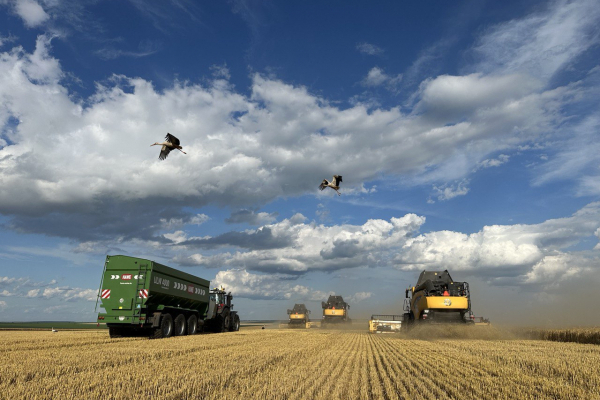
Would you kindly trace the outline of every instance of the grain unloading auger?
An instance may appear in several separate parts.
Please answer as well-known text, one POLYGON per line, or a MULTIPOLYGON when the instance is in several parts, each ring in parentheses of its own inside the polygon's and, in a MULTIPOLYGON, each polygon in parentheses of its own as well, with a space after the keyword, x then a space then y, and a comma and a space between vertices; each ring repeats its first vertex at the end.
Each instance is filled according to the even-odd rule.
MULTIPOLYGON (((446 269, 444 272, 422 271, 416 285, 406 290, 406 295, 402 328, 409 329, 416 324, 435 324, 454 323, 476 325, 475 317, 472 312, 469 286, 467 282, 454 282, 446 269)), ((482 322, 477 325, 487 325, 482 322)))

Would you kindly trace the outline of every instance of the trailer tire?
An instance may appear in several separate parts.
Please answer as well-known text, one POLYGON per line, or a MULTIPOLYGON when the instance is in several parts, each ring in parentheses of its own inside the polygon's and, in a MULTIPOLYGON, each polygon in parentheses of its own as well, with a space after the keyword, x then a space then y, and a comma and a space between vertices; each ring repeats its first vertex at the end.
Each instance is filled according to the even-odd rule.
POLYGON ((174 336, 184 336, 186 333, 186 319, 184 315, 180 314, 175 318, 174 323, 174 333, 173 331, 174 336))
POLYGON ((193 335, 197 333, 198 321, 196 315, 192 315, 188 318, 187 323, 187 334, 189 335, 193 335))
POLYGON ((238 315, 236 313, 233 317, 233 323, 230 330, 233 331, 239 331, 240 325, 240 320, 238 315))
POLYGON ((154 331, 151 337, 153 339, 167 338, 172 336, 173 332, 173 318, 168 312, 162 315, 161 321, 158 328, 154 329, 154 331))
POLYGON ((109 337, 112 338, 120 338, 124 337, 122 328, 118 327, 109 327, 109 337))

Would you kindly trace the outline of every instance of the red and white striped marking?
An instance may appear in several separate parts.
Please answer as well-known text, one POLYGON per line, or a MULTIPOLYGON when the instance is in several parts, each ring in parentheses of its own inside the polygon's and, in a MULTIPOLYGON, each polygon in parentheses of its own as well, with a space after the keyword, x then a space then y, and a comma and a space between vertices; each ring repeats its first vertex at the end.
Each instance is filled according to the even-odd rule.
POLYGON ((139 291, 139 297, 142 298, 148 298, 148 291, 147 289, 143 289, 139 291))
POLYGON ((111 296, 110 295, 111 290, 107 289, 103 289, 105 290, 102 290, 101 294, 101 298, 103 299, 107 299, 111 296))

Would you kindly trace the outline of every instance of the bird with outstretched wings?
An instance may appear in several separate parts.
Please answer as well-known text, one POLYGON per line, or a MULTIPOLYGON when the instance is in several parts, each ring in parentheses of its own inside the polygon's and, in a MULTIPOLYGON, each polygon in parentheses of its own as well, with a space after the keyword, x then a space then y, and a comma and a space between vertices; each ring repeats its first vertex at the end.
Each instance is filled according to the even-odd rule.
POLYGON ((322 182, 319 186, 319 190, 323 190, 327 187, 329 187, 333 189, 337 192, 338 195, 341 195, 338 190, 339 189, 339 185, 342 181, 342 176, 340 175, 334 175, 331 181, 331 182, 325 179, 324 178, 322 182))

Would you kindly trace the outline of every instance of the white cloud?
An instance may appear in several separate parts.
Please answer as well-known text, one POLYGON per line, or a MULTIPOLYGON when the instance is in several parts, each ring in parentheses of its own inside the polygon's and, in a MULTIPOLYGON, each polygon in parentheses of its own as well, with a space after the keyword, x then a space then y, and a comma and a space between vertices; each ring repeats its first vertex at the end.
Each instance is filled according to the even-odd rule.
POLYGON ((468 186, 469 182, 468 178, 452 184, 447 184, 440 186, 433 186, 433 189, 439 201, 449 200, 456 197, 466 195, 469 191, 468 186))
POLYGON ((409 239, 395 258, 402 270, 417 270, 429 268, 447 269, 457 271, 472 271, 484 276, 492 277, 500 283, 507 282, 514 284, 532 283, 552 274, 558 279, 566 278, 586 269, 582 265, 598 265, 592 258, 599 256, 574 253, 566 254, 564 250, 595 233, 600 225, 600 203, 591 203, 574 214, 570 217, 548 220, 540 224, 526 225, 501 225, 485 226, 481 231, 471 234, 448 231, 431 232, 409 239), (575 268, 568 262, 577 259, 580 266, 575 268))
MULTIPOLYGON (((522 75, 486 76, 475 74, 460 77, 442 76, 423 82, 416 95, 414 111, 408 115, 397 109, 371 109, 359 104, 345 109, 332 106, 327 100, 309 93, 305 87, 297 87, 257 74, 253 76, 250 97, 238 93, 223 78, 203 86, 179 83, 158 93, 147 80, 115 76, 109 86, 98 85, 96 94, 82 103, 75 102, 60 80, 65 76, 58 61, 49 55, 50 37, 40 36, 33 55, 19 48, 3 53, 0 62, 0 123, 18 117, 19 124, 8 135, 10 144, 0 150, 0 213, 14 216, 8 225, 16 230, 64 236, 90 242, 108 238, 156 240, 163 219, 167 223, 190 220, 184 208, 215 204, 239 208, 268 202, 278 198, 317 192, 318 178, 324 170, 344 171, 344 189, 351 193, 364 191, 364 183, 382 176, 401 177, 406 184, 439 184, 463 179, 491 154, 529 144, 541 135, 550 135, 562 121, 560 109, 574 99, 581 89, 574 85, 543 91, 542 84, 522 75), (174 154, 163 162, 157 160, 157 150, 148 146, 166 132, 176 133, 188 155, 174 154), (169 178, 175 175, 185 177, 185 184, 169 178)), ((381 73, 373 73, 374 81, 397 79, 381 73)))
POLYGON ((8 306, 6 301, 0 301, 0 311, 4 311, 8 306))
POLYGON ((1 47, 6 44, 14 42, 18 39, 17 37, 11 34, 8 35, 10 36, 3 37, 5 36, 0 36, 0 47, 1 47))
POLYGON ((222 65, 214 65, 210 67, 212 74, 215 78, 222 78, 226 80, 229 80, 231 76, 230 73, 229 69, 227 67, 226 63, 222 65))
POLYGON ((7 297, 14 296, 15 294, 8 291, 9 290, 3 289, 5 290, 0 291, 0 297, 7 297))
POLYGON ((48 14, 44 10, 42 6, 36 1, 32 0, 16 0, 14 3, 14 9, 16 13, 20 16, 27 27, 32 28, 36 27, 42 24, 50 18, 48 14))
POLYGON ((372 297, 373 293, 369 292, 358 292, 353 295, 349 296, 346 300, 348 303, 352 304, 361 302, 368 299, 372 297))
POLYGON ((510 157, 510 156, 504 154, 500 154, 497 158, 493 159, 488 159, 481 161, 478 165, 479 168, 486 168, 497 167, 509 161, 510 157))
POLYGON ((385 73, 381 68, 377 67, 373 67, 368 73, 366 77, 362 80, 361 85, 368 87, 372 87, 383 86, 387 89, 391 91, 395 91, 402 80, 402 73, 395 76, 391 76, 385 73))
MULTIPOLYGON (((249 250, 207 256, 197 253, 187 256, 178 256, 175 261, 184 265, 200 265, 217 268, 244 268, 249 270, 274 273, 301 274, 316 270, 333 270, 364 266, 377 266, 390 256, 388 252, 399 248, 420 229, 426 218, 412 214, 408 214, 400 218, 392 218, 388 221, 378 219, 368 220, 364 225, 352 225, 348 224, 328 226, 299 222, 300 218, 289 219, 251 231, 250 235, 257 235, 252 239, 238 237, 243 233, 228 233, 216 238, 221 246, 239 246, 249 250), (267 230, 269 236, 259 233, 267 230)), ((189 246, 198 244, 191 241, 182 243, 189 246)))
POLYGON ((235 296, 254 299, 282 299, 307 300, 318 301, 324 299, 329 294, 321 291, 312 290, 305 286, 296 284, 288 277, 277 275, 269 275, 253 274, 243 269, 229 269, 218 273, 212 284, 218 286, 223 286, 227 291, 231 291, 235 296))
POLYGON ((600 130, 600 114, 597 113, 589 116, 564 133, 571 138, 562 145, 554 156, 540 168, 541 172, 534 180, 534 184, 539 185, 552 181, 569 179, 578 181, 578 195, 596 195, 600 194, 600 151, 600 141, 597 137, 600 130))
POLYGON ((160 42, 150 41, 143 41, 139 43, 137 50, 128 50, 118 49, 113 47, 109 47, 98 50, 94 52, 97 56, 105 60, 112 60, 121 57, 126 57, 139 58, 149 56, 154 54, 160 51, 161 47, 160 42))
POLYGON ((370 55, 380 55, 384 53, 384 50, 380 47, 366 42, 362 42, 357 44, 356 48, 360 53, 370 55))
MULTIPOLYGON (((278 281, 283 276, 293 278, 311 271, 326 271, 362 267, 395 267, 402 270, 447 269, 454 271, 466 271, 499 285, 547 285, 550 278, 558 283, 592 271, 600 256, 596 251, 600 249, 572 252, 569 248, 594 235, 600 238, 600 203, 591 203, 569 217, 548 220, 538 224, 497 225, 485 226, 479 231, 471 234, 451 231, 437 231, 417 234, 426 218, 411 214, 389 220, 370 220, 362 225, 341 224, 328 227, 314 223, 293 225, 287 220, 263 227, 268 228, 272 235, 268 240, 279 240, 284 237, 287 244, 281 247, 263 249, 250 247, 243 251, 206 255, 197 252, 189 256, 180 256, 175 260, 184 265, 195 265, 232 270, 243 270, 244 274, 234 272, 228 284, 241 288, 248 282, 262 282, 268 275, 256 275, 252 272, 276 274, 278 281), (239 277, 246 276, 244 283, 234 280, 233 276, 239 277)), ((289 292, 293 285, 283 286, 289 292)), ((218 275, 223 283, 226 275, 218 275)))
POLYGON ((513 20, 493 26, 480 40, 474 52, 482 58, 480 63, 475 67, 477 71, 494 72, 509 72, 520 71, 544 79, 548 79, 571 63, 587 50, 599 43, 600 37, 596 31, 600 17, 600 8, 595 0, 559 0, 546 3, 547 8, 523 18, 513 20))
POLYGON ((33 289, 28 291, 25 297, 34 298, 38 297, 40 290, 41 289, 33 289))

